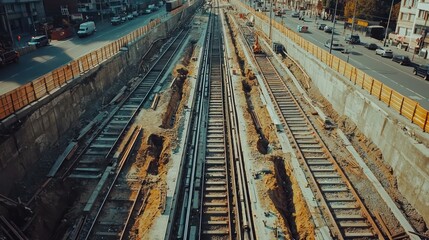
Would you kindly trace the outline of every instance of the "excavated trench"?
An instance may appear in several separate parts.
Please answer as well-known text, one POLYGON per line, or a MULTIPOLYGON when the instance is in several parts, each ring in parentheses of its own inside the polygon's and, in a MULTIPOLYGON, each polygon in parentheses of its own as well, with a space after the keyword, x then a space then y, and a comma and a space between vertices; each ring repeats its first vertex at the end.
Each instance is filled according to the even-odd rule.
POLYGON ((247 109, 252 119, 253 125, 255 129, 259 136, 257 143, 257 150, 262 154, 267 154, 269 149, 269 142, 263 131, 261 124, 256 112, 255 113, 254 108, 250 94, 252 87, 255 83, 251 77, 246 78, 248 79, 242 81, 242 85, 243 91, 245 94, 247 109))
POLYGON ((164 114, 163 117, 162 121, 161 128, 168 129, 173 128, 176 118, 177 111, 180 105, 183 95, 183 89, 184 83, 187 78, 188 72, 188 70, 184 68, 177 69, 178 75, 175 79, 173 84, 169 103, 168 104, 167 109, 164 114))
POLYGON ((158 175, 159 171, 160 159, 163 148, 164 141, 164 137, 155 134, 151 134, 148 138, 147 144, 148 144, 147 152, 146 157, 147 155, 147 160, 150 161, 148 169, 148 173, 154 175, 158 175))
POLYGON ((297 229, 296 218, 296 210, 293 201, 294 196, 294 192, 292 188, 292 183, 287 173, 286 172, 283 158, 276 156, 272 156, 270 160, 274 163, 275 173, 274 171, 275 181, 274 185, 268 192, 270 197, 276 208, 280 213, 285 222, 286 225, 290 232, 290 236, 291 236, 295 239, 301 239, 297 229))

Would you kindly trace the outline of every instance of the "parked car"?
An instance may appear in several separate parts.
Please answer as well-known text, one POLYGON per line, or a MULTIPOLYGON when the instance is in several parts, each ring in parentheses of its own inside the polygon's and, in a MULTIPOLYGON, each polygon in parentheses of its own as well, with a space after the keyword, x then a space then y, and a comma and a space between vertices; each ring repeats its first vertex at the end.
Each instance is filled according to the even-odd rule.
POLYGON ((124 22, 120 16, 116 16, 111 19, 111 23, 112 25, 116 25, 120 24, 124 22))
POLYGON ((324 28, 324 32, 328 33, 332 33, 333 29, 333 28, 329 26, 325 26, 324 28))
POLYGON ((139 15, 138 11, 133 11, 132 13, 134 17, 138 17, 139 15))
POLYGON ((128 20, 132 20, 134 18, 133 14, 128 14, 127 17, 128 20))
POLYGON ((345 39, 346 43, 355 44, 360 44, 360 39, 359 35, 355 34, 346 34, 345 39))
POLYGON ((320 24, 318 27, 319 30, 324 30, 324 29, 326 26, 326 24, 320 24))
POLYGON ((429 80, 429 65, 420 65, 415 67, 414 68, 413 73, 415 74, 413 75, 418 75, 423 77, 425 81, 426 80, 429 80))
POLYGON ((300 15, 298 12, 293 12, 295 13, 292 13, 291 17, 297 18, 301 16, 300 15))
POLYGON ((17 51, 13 50, 8 50, 10 51, 0 51, 0 66, 6 65, 6 64, 10 63, 15 62, 15 63, 19 61, 19 53, 17 51))
MULTIPOLYGON (((332 50, 342 51, 344 50, 344 46, 336 40, 335 39, 332 43, 332 50)), ((327 40, 324 45, 325 47, 330 48, 331 48, 331 40, 327 40)))
POLYGON ((151 10, 149 9, 145 9, 143 13, 144 14, 150 14, 151 12, 151 10))
POLYGON ((411 64, 411 61, 408 56, 400 55, 395 55, 392 57, 392 61, 397 62, 401 65, 407 65, 407 66, 411 64))
POLYGON ((49 40, 47 36, 46 35, 43 35, 39 36, 35 36, 31 38, 30 42, 28 42, 28 45, 31 46, 36 46, 37 48, 48 45, 49 44, 49 40))
POLYGON ((377 45, 374 43, 365 43, 364 47, 365 45, 365 49, 366 48, 370 50, 374 50, 378 49, 378 45, 377 45))
POLYGON ((391 58, 393 57, 393 53, 391 49, 382 47, 380 47, 375 50, 375 52, 376 54, 381 56, 384 57, 391 58))

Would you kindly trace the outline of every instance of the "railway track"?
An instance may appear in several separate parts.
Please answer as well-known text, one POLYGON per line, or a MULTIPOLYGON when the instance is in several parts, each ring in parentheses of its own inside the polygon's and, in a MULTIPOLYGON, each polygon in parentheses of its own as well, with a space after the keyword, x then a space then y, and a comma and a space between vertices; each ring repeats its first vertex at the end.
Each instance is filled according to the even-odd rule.
POLYGON ((230 169, 227 155, 229 151, 227 147, 227 127, 225 122, 226 116, 225 110, 224 87, 224 78, 222 46, 222 36, 220 28, 220 20, 218 14, 213 16, 212 33, 210 51, 209 86, 207 122, 206 143, 206 152, 203 165, 202 199, 200 215, 200 238, 207 239, 232 239, 233 221, 230 191, 230 186, 229 173, 230 169))
POLYGON ((128 169, 125 164, 128 156, 137 137, 140 133, 140 129, 134 131, 125 150, 120 153, 114 151, 119 143, 123 138, 134 118, 150 95, 152 90, 164 74, 171 60, 186 37, 188 32, 181 30, 166 50, 149 71, 120 105, 115 107, 95 132, 77 152, 74 156, 74 164, 61 174, 63 179, 70 178, 79 180, 85 183, 94 183, 94 180, 98 181, 83 209, 83 217, 77 221, 74 231, 70 234, 68 239, 122 239, 126 236, 125 232, 136 207, 142 204, 139 197, 142 191, 142 182, 128 174, 128 169))
POLYGON ((246 186, 246 176, 244 169, 237 124, 237 117, 235 109, 233 88, 228 71, 229 67, 224 55, 222 26, 221 21, 221 13, 217 0, 211 9, 209 24, 206 36, 204 50, 202 56, 202 63, 199 70, 198 86, 192 108, 192 117, 187 135, 187 148, 183 160, 182 178, 176 189, 180 199, 178 204, 180 209, 172 214, 173 222, 179 222, 174 226, 169 226, 166 239, 255 239, 254 230, 248 190, 246 186))
MULTIPOLYGON (((293 94, 282 78, 280 77, 268 56, 264 54, 256 54, 254 57, 264 82, 269 92, 276 111, 282 122, 287 133, 289 140, 292 144, 302 164, 305 168, 314 187, 313 189, 322 204, 325 215, 331 224, 331 230, 334 236, 339 239, 383 239, 383 236, 375 222, 345 174, 332 155, 320 137, 293 94)), ((253 35, 247 27, 243 31, 248 44, 248 50, 253 43, 253 35)))
POLYGON ((69 177, 74 178, 96 179, 100 178, 105 168, 100 168, 100 162, 102 162, 109 157, 120 139, 123 135, 132 120, 141 108, 145 100, 150 96, 151 90, 155 87, 157 82, 164 73, 172 57, 176 52, 186 36, 187 32, 182 30, 171 44, 167 50, 144 77, 140 83, 123 103, 110 114, 108 120, 103 123, 104 127, 100 128, 99 134, 94 138, 90 142, 85 149, 79 156, 79 159, 70 171, 69 177))

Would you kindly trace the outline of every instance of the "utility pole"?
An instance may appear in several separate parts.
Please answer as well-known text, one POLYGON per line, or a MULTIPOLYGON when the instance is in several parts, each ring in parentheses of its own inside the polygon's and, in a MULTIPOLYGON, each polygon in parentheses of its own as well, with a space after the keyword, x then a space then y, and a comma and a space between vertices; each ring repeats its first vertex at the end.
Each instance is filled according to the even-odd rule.
POLYGON ((270 24, 269 35, 269 39, 272 40, 272 14, 273 6, 272 4, 273 0, 270 0, 270 24))
POLYGON ((354 9, 354 11, 352 21, 351 34, 353 34, 355 25, 355 18, 357 6, 358 0, 355 0, 354 9))
POLYGON ((331 55, 333 42, 334 38, 334 34, 336 21, 336 15, 338 3, 338 0, 336 0, 335 8, 334 12, 334 16, 333 21, 334 22, 332 31, 331 36, 331 40, 330 45, 329 52, 331 55))
POLYGON ((100 11, 101 19, 101 23, 103 23, 103 13, 102 8, 103 8, 102 4, 102 0, 100 0, 100 11))
POLYGON ((13 48, 15 48, 15 43, 13 35, 11 28, 9 19, 6 7, 5 8, 5 4, 3 4, 3 8, 5 15, 5 20, 7 24, 9 34, 11 39, 12 47, 13 48))
POLYGON ((392 0, 391 5, 390 11, 389 13, 388 22, 386 27, 384 41, 383 46, 386 46, 387 36, 388 29, 390 22, 392 12, 394 1, 395 0, 392 0))

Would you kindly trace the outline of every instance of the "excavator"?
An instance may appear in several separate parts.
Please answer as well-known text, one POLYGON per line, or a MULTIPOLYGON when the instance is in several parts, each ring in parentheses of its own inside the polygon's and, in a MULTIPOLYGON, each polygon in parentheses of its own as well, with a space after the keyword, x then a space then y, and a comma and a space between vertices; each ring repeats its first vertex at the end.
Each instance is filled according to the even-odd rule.
POLYGON ((262 54, 263 52, 261 47, 259 43, 258 36, 259 35, 255 34, 255 41, 253 45, 253 53, 256 54, 262 54))

